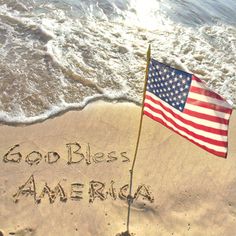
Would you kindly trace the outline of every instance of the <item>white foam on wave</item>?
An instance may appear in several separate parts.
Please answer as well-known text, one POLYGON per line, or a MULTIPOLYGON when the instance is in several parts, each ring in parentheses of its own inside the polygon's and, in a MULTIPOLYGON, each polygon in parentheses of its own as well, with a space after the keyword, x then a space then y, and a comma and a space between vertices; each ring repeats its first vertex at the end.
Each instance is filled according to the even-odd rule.
POLYGON ((0 112, 0 119, 3 123, 12 124, 31 124, 37 122, 43 121, 49 118, 64 112, 75 109, 82 109, 88 104, 94 101, 101 99, 103 99, 103 96, 99 95, 95 96, 87 97, 83 102, 75 103, 67 103, 61 98, 62 100, 56 104, 55 104, 49 108, 44 112, 38 115, 29 117, 25 115, 24 114, 24 113, 19 106, 19 108, 17 112, 8 113, 1 111, 0 112))
MULTIPOLYGON (((16 102, 1 107, 0 120, 9 123, 30 123, 44 119, 66 110, 77 108, 81 109, 91 101, 99 99, 106 99, 111 101, 124 100, 141 104, 146 64, 145 57, 148 44, 152 43, 152 56, 160 61, 195 74, 207 82, 210 87, 236 104, 236 66, 235 59, 236 49, 235 45, 236 31, 234 27, 223 24, 194 27, 187 27, 173 22, 165 16, 161 9, 160 3, 156 1, 154 5, 140 1, 132 1, 124 12, 116 7, 117 14, 123 16, 115 21, 103 16, 99 19, 90 14, 77 18, 67 15, 66 11, 55 7, 52 3, 44 5, 46 12, 21 12, 10 8, 6 5, 0 5, 0 17, 7 17, 19 23, 25 31, 25 35, 19 34, 21 38, 12 38, 18 31, 11 24, 3 26, 9 31, 7 47, 11 49, 24 49, 30 55, 25 58, 25 52, 20 51, 19 60, 23 59, 30 65, 19 68, 19 62, 14 60, 9 64, 2 64, 17 77, 16 70, 23 70, 21 74, 21 80, 14 79, 14 91, 12 95, 16 102), (35 60, 33 67, 36 73, 31 73, 31 65, 27 58, 35 60), (11 41, 20 41, 16 46, 11 48, 11 41), (25 80, 24 86, 20 83, 25 80), (142 4, 146 5, 142 10, 142 4), (31 57, 33 53, 36 57, 31 57)), ((2 61, 10 55, 10 51, 2 50, 2 61)), ((3 97, 10 96, 8 92, 0 96, 0 100, 4 102, 3 97)), ((102 10, 99 15, 106 15, 102 10)))
POLYGON ((143 28, 152 30, 157 28, 157 25, 161 26, 163 16, 161 11, 160 10, 160 4, 158 1, 154 0, 148 0, 150 1, 144 0, 131 0, 130 3, 130 10, 131 11, 127 12, 128 17, 127 24, 131 24, 138 25, 143 28), (131 10, 134 9, 134 11, 131 10))

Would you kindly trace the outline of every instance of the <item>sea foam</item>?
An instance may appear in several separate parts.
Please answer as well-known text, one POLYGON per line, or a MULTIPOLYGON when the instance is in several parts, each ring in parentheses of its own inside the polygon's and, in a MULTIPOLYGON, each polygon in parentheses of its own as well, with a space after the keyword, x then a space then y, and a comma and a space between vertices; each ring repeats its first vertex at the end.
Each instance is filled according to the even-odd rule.
POLYGON ((99 99, 111 101, 128 101, 140 104, 142 99, 146 62, 146 50, 150 43, 152 47, 152 56, 161 62, 169 64, 174 67, 193 73, 206 82, 208 86, 236 104, 236 30, 233 25, 223 22, 217 22, 209 24, 189 25, 179 22, 173 21, 173 15, 169 13, 174 6, 158 1, 151 1, 144 6, 144 1, 124 1, 123 5, 118 1, 98 1, 99 4, 95 4, 91 1, 76 4, 72 1, 55 3, 35 2, 29 1, 9 1, 4 4, 0 4, 0 57, 0 94, 0 121, 10 123, 29 123, 46 119, 51 116, 70 109, 82 108, 92 101, 99 99))

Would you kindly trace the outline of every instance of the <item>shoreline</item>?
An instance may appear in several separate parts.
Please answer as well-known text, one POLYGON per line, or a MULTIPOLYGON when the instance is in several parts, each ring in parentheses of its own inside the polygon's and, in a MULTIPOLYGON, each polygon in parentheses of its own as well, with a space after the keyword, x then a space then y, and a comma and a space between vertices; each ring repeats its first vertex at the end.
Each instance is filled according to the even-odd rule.
MULTIPOLYGON (((64 115, 69 112, 78 112, 82 111, 88 107, 91 106, 97 105, 101 105, 102 103, 107 104, 113 104, 124 105, 122 104, 128 105, 128 104, 136 106, 140 108, 141 110, 141 104, 137 102, 131 101, 129 101, 125 99, 118 100, 100 99, 95 98, 94 101, 91 101, 82 107, 74 107, 59 111, 54 114, 47 116, 49 117, 44 118, 40 118, 34 121, 30 122, 25 122, 27 123, 21 122, 14 122, 0 121, 0 126, 3 125, 15 127, 22 127, 44 122, 48 120, 56 118, 64 115)), ((236 105, 233 104, 233 112, 235 112, 236 110, 236 105)))
POLYGON ((0 126, 3 125, 18 127, 19 126, 26 126, 44 122, 48 120, 49 119, 54 119, 54 118, 62 116, 67 113, 73 111, 79 112, 84 110, 85 109, 89 106, 94 106, 92 105, 101 103, 114 104, 121 104, 119 105, 125 104, 129 104, 134 105, 139 107, 140 106, 141 108, 141 104, 137 102, 127 100, 127 99, 112 100, 107 98, 101 98, 103 99, 97 98, 93 99, 95 100, 88 101, 90 102, 81 107, 70 107, 64 110, 61 110, 57 112, 54 114, 52 114, 45 118, 38 118, 37 120, 28 122, 16 122, 0 121, 0 126))
MULTIPOLYGON (((129 171, 131 167, 137 137, 141 108, 132 103, 109 103, 100 101, 90 105, 79 111, 70 111, 42 122, 23 126, 14 126, 0 125, 0 152, 0 223, 0 230, 6 235, 13 233, 17 235, 80 235, 90 236, 99 235, 110 236, 126 231, 127 205, 125 199, 128 193, 129 171)), ((160 124, 144 116, 143 126, 134 174, 133 192, 136 196, 131 212, 130 231, 136 236, 147 235, 154 236, 158 233, 164 236, 171 234, 181 236, 185 234, 192 235, 222 235, 231 236, 236 230, 235 222, 236 200, 236 148, 234 144, 234 139, 236 132, 236 114, 234 110, 230 120, 229 139, 229 154, 227 159, 221 158, 208 153, 160 124)))

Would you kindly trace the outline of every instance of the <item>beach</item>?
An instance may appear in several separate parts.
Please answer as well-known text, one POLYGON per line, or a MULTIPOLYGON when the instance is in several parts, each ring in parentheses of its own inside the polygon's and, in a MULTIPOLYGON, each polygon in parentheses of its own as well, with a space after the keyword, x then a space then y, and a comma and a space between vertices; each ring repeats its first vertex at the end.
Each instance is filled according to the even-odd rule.
MULTIPOLYGON (((126 231, 127 209, 126 198, 128 194, 129 171, 131 167, 137 138, 141 107, 128 103, 108 103, 101 101, 91 104, 81 111, 71 111, 36 124, 15 126, 1 125, 0 152, 1 159, 0 164, 0 230, 3 235, 98 235, 111 236, 126 231)), ((130 232, 137 236, 142 235, 197 235, 232 236, 236 231, 236 190, 236 148, 234 144, 234 139, 236 132, 236 118, 234 110, 230 121, 229 136, 229 151, 227 160, 208 153, 156 122, 145 116, 144 117, 138 154, 134 170, 133 194, 135 198, 131 208, 130 232)))
POLYGON ((35 0, 0 0, 0 236, 12 235, 19 236, 74 236, 123 236, 127 229, 128 209, 127 198, 132 202, 128 227, 131 236, 236 236, 236 148, 235 144, 236 130, 236 2, 232 0, 217 1, 207 0, 164 1, 160 0, 59 0, 55 1, 35 0), (149 66, 152 82, 148 81, 147 94, 153 107, 147 102, 148 109, 162 113, 170 127, 205 148, 224 156, 228 133, 229 141, 228 158, 222 158, 209 153, 144 114, 139 145, 133 172, 132 191, 129 197, 130 178, 139 130, 146 71, 149 52, 155 67, 149 66), (228 118, 231 111, 231 104, 234 109, 231 117, 228 131, 228 118), (151 100, 154 93, 162 102, 151 100), (155 64, 163 64, 162 69, 155 64), (218 94, 209 92, 206 87, 218 94), (147 52, 149 45, 152 51, 147 52))
POLYGON ((98 0, 81 1, 69 0, 50 1, 38 0, 0 0, 0 7, 0 111, 0 122, 26 124, 44 120, 59 113, 74 109, 82 109, 87 105, 97 100, 132 102, 141 105, 146 62, 146 54, 149 43, 151 47, 151 57, 163 63, 188 72, 195 75, 207 83, 210 88, 235 104, 236 100, 236 59, 236 32, 235 28, 236 20, 236 2, 231 0, 217 2, 210 0, 189 0, 182 2, 151 0, 147 1, 143 0, 98 0))

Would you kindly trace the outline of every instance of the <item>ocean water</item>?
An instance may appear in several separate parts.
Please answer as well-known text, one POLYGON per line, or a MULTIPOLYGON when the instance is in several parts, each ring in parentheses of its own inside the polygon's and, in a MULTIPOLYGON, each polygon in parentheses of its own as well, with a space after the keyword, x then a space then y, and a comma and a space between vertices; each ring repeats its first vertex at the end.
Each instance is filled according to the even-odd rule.
POLYGON ((58 113, 71 109, 81 109, 92 101, 100 99, 111 101, 128 101, 141 104, 146 62, 146 53, 149 43, 152 47, 152 56, 162 62, 195 74, 202 79, 213 89, 236 104, 236 0, 107 0, 0 0, 0 121, 8 123, 29 123, 43 120, 58 113))

